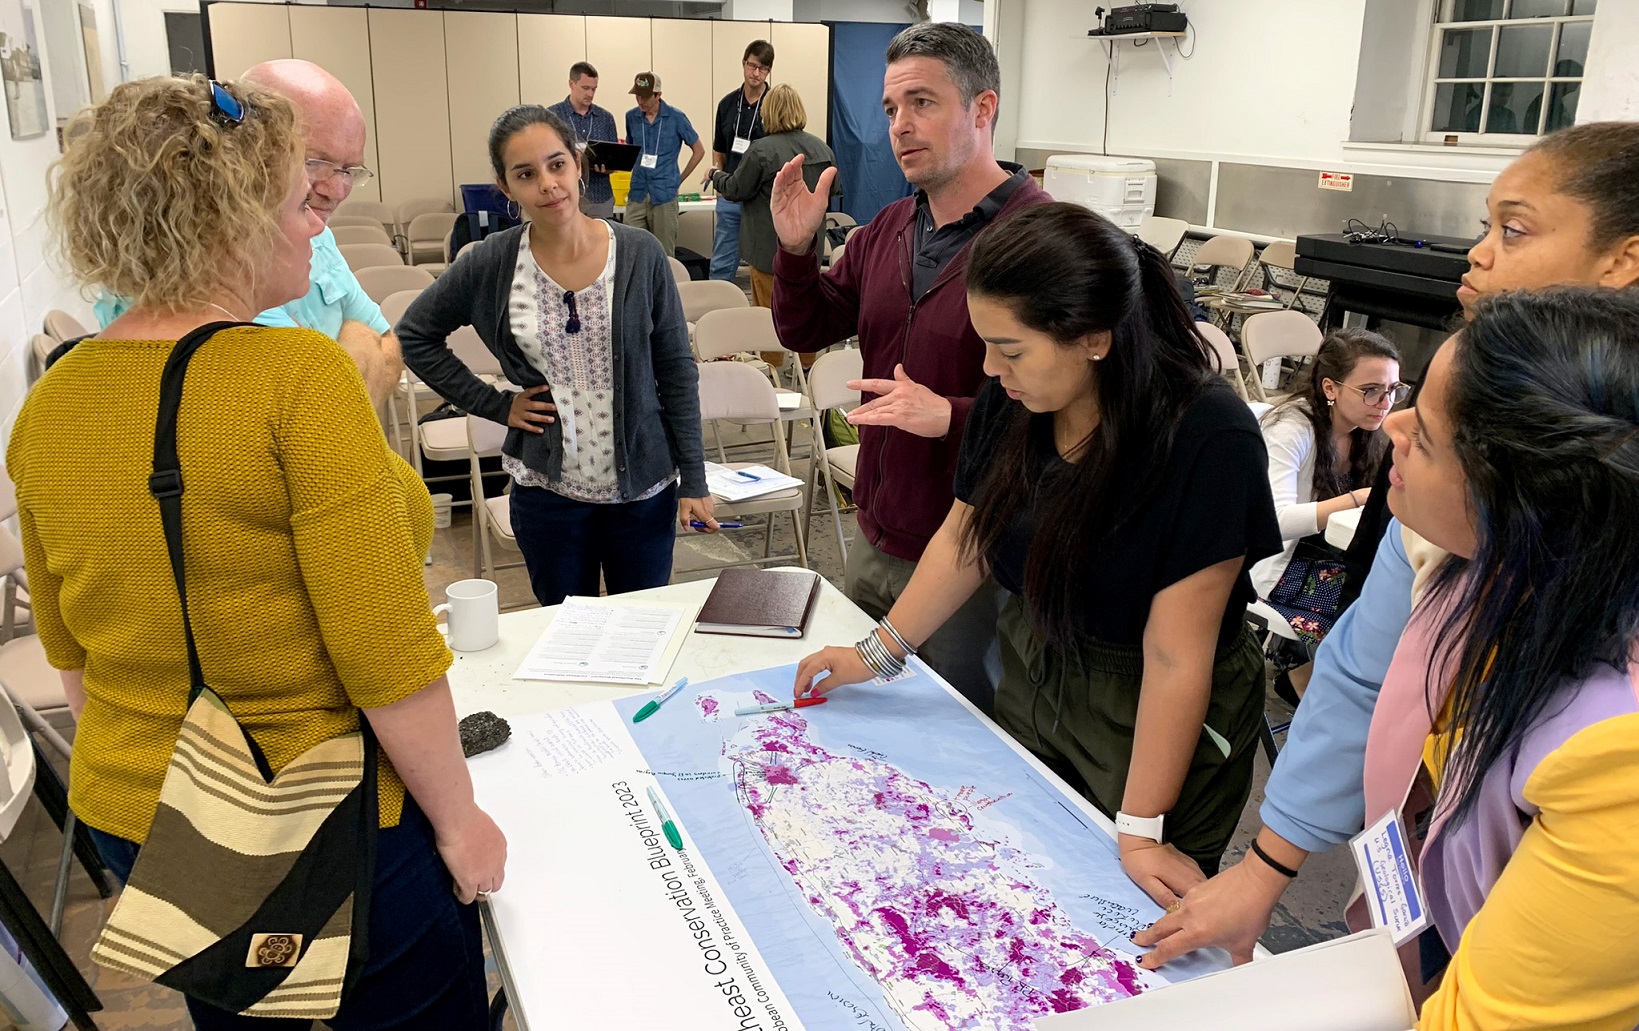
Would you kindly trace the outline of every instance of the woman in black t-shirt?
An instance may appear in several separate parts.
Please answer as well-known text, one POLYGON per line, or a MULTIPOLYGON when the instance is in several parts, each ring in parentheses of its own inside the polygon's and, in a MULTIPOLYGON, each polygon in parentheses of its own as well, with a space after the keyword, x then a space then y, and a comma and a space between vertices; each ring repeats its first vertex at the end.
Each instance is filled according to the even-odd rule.
POLYGON ((1013 594, 997 624, 1004 671, 996 699, 996 721, 1117 822, 1124 870, 1165 908, 1216 869, 1249 794, 1265 689, 1261 655, 1243 620, 1253 594, 1247 573, 1253 562, 1281 551, 1261 435, 1248 407, 1213 373, 1211 351, 1196 334, 1164 256, 1086 208, 1060 203, 1031 208, 996 224, 975 241, 967 273, 970 318, 986 345, 986 372, 996 377, 979 393, 964 430, 951 511, 888 617, 855 648, 826 648, 802 661, 795 686, 799 696, 889 673, 975 590, 988 573, 1013 594))

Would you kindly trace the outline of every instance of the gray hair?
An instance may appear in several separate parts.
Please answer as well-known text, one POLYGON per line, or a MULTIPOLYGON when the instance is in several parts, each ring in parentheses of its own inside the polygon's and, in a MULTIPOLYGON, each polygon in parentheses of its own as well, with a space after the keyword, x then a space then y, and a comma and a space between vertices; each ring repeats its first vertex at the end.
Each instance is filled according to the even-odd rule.
POLYGON ((941 60, 968 107, 980 93, 989 90, 999 94, 1000 82, 999 66, 993 47, 981 34, 963 24, 951 22, 925 22, 911 25, 894 37, 886 50, 886 63, 890 65, 898 61, 913 57, 928 57, 941 60))

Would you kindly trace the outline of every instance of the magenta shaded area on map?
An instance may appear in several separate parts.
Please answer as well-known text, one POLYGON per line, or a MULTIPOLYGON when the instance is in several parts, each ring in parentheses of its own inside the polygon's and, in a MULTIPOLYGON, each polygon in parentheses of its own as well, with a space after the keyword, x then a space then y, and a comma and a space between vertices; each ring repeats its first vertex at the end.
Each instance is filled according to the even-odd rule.
POLYGON ((755 718, 723 747, 739 800, 800 892, 859 968, 879 984, 898 1018, 915 1031, 979 1027, 1029 1031, 1033 1018, 1128 997, 1141 991, 1137 968, 1073 925, 1035 875, 1040 863, 1005 840, 996 840, 976 828, 974 814, 993 803, 966 787, 954 793, 933 787, 876 758, 835 754, 807 740, 807 720, 793 712, 755 718))

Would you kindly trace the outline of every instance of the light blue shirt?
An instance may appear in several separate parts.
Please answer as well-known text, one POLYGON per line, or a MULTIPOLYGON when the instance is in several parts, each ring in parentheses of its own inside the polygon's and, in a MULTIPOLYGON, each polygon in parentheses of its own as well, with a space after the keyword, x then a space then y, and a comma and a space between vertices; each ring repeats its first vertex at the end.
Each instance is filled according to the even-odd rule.
MULTIPOLYGON (((253 321, 263 326, 311 328, 336 339, 344 322, 350 320, 362 322, 380 335, 390 328, 377 303, 367 295, 339 251, 332 231, 327 227, 313 239, 310 269, 310 290, 305 296, 261 313, 253 321)), ((105 327, 130 307, 129 300, 104 293, 93 306, 101 327, 105 327)))
POLYGON ((1414 574, 1404 547, 1400 522, 1390 521, 1359 599, 1338 620, 1317 651, 1314 671, 1268 782, 1260 814, 1263 825, 1302 849, 1315 853, 1345 842, 1364 828, 1366 816, 1363 791, 1364 757, 1371 718, 1386 673, 1411 615, 1414 574))
POLYGON ((681 170, 677 163, 683 146, 693 146, 700 138, 685 113, 662 100, 655 121, 650 124, 638 106, 631 109, 625 115, 627 143, 639 145, 644 156, 655 156, 655 168, 643 168, 643 157, 633 169, 628 198, 628 204, 646 200, 654 204, 662 204, 676 199, 681 186, 681 170))

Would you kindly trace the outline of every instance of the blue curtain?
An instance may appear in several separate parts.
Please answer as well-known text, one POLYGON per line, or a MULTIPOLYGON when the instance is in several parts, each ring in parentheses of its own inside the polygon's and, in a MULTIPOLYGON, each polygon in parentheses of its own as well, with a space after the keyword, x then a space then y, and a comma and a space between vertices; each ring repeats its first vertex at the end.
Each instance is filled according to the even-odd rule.
POLYGON ((863 224, 873 218, 883 207, 912 193, 894 157, 889 140, 888 125, 881 106, 886 47, 904 24, 830 22, 832 37, 830 142, 836 157, 843 193, 839 207, 863 224))

